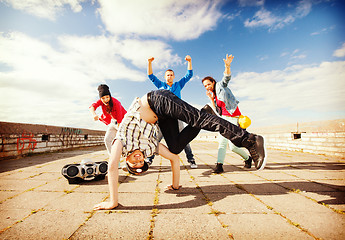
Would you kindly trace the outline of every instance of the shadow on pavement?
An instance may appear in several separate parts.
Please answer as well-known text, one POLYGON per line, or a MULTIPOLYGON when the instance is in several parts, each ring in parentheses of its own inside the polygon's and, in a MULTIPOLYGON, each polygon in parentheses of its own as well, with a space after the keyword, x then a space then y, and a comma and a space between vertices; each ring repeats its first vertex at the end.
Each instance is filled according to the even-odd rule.
MULTIPOLYGON (((201 186, 199 191, 196 187, 182 187, 178 192, 170 190, 166 190, 165 193, 174 194, 178 197, 190 196, 194 196, 194 199, 188 201, 170 204, 158 204, 157 209, 176 209, 196 207, 202 206, 208 204, 200 197, 201 191, 210 197, 213 203, 232 195, 245 194, 250 193, 258 196, 263 195, 282 195, 291 192, 288 188, 292 189, 297 189, 301 191, 317 193, 327 196, 327 200, 318 203, 332 204, 336 205, 341 204, 345 204, 345 187, 336 185, 322 183, 320 189, 315 188, 315 183, 311 182, 297 182, 293 181, 293 182, 266 183, 258 184, 231 184, 219 185, 201 186), (329 187, 329 191, 325 190, 329 187), (337 192, 333 189, 339 190, 337 192)), ((124 203, 118 206, 115 210, 151 210, 153 205, 145 206, 133 206, 123 205, 124 203)))

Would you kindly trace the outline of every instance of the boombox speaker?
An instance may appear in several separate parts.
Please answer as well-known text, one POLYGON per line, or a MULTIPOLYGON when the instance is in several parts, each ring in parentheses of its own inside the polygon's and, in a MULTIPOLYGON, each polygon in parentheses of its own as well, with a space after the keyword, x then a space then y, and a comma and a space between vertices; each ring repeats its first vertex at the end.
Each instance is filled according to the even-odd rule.
POLYGON ((63 167, 61 172, 63 176, 67 179, 68 179, 69 184, 77 184, 83 182, 81 181, 101 180, 105 179, 105 175, 107 174, 108 168, 108 163, 105 161, 98 162, 94 162, 88 159, 84 159, 80 164, 70 164, 66 165, 63 167))

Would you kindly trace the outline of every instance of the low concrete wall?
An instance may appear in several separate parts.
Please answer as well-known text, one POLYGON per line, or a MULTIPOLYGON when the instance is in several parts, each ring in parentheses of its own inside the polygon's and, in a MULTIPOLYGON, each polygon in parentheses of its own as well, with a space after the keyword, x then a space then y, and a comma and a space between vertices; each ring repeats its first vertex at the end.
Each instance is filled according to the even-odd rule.
POLYGON ((6 158, 20 156, 32 153, 48 152, 65 149, 100 145, 104 144, 103 139, 106 132, 102 131, 64 127, 51 126, 45 125, 27 124, 4 122, 0 122, 0 158, 6 158))
MULTIPOLYGON (((265 137, 266 146, 270 148, 286 150, 297 151, 333 156, 337 156, 345 158, 345 119, 339 119, 341 120, 318 121, 316 122, 300 123, 285 125, 260 128, 248 128, 248 131, 254 133, 259 134, 265 137)), ((203 132, 196 138, 200 140, 213 141, 217 141, 217 134, 207 132, 203 132)))

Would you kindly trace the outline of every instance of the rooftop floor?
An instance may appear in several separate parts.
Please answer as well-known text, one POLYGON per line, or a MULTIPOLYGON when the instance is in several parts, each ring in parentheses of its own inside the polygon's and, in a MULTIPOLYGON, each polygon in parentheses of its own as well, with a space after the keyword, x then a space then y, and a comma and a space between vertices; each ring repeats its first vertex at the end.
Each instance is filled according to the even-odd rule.
POLYGON ((261 171, 243 169, 243 163, 239 156, 228 151, 224 168, 225 172, 219 175, 211 174, 217 158, 217 143, 197 141, 192 141, 191 146, 199 168, 191 170, 183 153, 180 154, 181 162, 181 183, 183 187, 177 191, 164 190, 164 186, 171 184, 170 162, 160 157, 155 158, 153 164, 147 172, 141 176, 131 176, 120 169, 119 207, 110 211, 92 211, 94 205, 108 198, 108 189, 107 180, 86 182, 79 185, 69 185, 67 180, 60 173, 63 166, 70 163, 78 163, 86 157, 96 161, 107 160, 107 154, 104 147, 91 148, 30 156, 25 158, 0 161, 0 239, 190 239, 345 239, 345 159, 297 152, 280 151, 268 149, 268 161, 265 169, 261 171))

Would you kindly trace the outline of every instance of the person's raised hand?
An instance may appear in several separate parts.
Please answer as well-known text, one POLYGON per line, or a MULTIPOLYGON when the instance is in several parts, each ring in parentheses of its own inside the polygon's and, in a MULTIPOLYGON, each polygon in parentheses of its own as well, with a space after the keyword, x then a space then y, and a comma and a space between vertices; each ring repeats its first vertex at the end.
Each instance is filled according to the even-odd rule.
POLYGON ((230 56, 227 54, 225 59, 223 59, 226 66, 230 67, 231 64, 233 60, 234 56, 230 55, 230 56))
POLYGON ((186 61, 190 62, 192 60, 190 55, 187 55, 185 58, 186 61))

